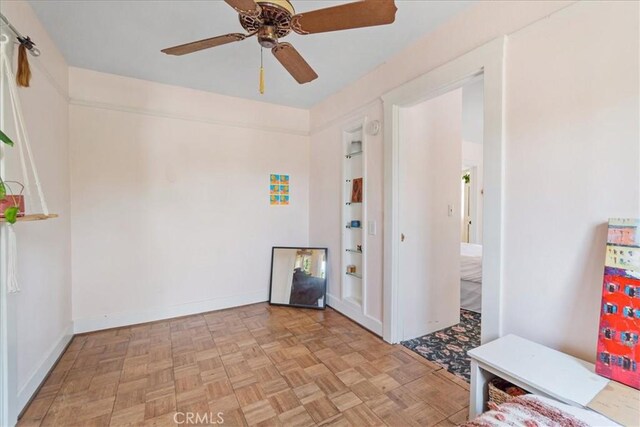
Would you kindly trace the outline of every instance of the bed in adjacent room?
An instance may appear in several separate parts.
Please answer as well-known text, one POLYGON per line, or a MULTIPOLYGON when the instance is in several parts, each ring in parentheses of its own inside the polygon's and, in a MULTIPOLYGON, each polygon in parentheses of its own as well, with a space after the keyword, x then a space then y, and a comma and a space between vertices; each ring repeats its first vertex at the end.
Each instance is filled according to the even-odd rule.
POLYGON ((460 249, 461 253, 461 259, 460 284, 461 288, 460 297, 461 308, 479 313, 481 312, 482 275, 482 245, 467 243, 461 243, 460 249))

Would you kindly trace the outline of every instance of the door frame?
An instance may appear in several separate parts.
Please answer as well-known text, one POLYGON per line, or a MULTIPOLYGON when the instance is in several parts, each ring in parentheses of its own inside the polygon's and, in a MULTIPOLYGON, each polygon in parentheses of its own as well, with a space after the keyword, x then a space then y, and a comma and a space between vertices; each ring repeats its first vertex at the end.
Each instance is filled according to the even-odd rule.
POLYGON ((401 304, 402 288, 399 278, 399 247, 400 243, 399 214, 399 184, 400 110, 438 96, 462 86, 475 78, 483 75, 484 98, 483 181, 484 190, 483 211, 482 309, 481 342, 485 343, 502 336, 503 237, 505 148, 504 110, 505 77, 504 61, 507 37, 502 36, 420 76, 383 95, 384 122, 384 255, 383 300, 383 338, 390 343, 398 343, 402 330, 401 304))

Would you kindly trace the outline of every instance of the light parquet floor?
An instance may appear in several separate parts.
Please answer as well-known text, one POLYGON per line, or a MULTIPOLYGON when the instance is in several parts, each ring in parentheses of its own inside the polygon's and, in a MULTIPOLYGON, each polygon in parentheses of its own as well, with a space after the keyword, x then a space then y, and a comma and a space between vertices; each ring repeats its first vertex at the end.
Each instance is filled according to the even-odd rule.
POLYGON ((390 345, 332 309, 321 311, 272 306, 263 303, 242 307, 76 336, 20 420, 19 426, 117 426, 126 425, 173 426, 186 420, 186 413, 197 413, 208 422, 221 421, 215 417, 220 412, 225 425, 304 426, 318 425, 355 426, 378 425, 407 426, 448 426, 461 424, 466 420, 469 392, 467 383, 399 345, 390 345))

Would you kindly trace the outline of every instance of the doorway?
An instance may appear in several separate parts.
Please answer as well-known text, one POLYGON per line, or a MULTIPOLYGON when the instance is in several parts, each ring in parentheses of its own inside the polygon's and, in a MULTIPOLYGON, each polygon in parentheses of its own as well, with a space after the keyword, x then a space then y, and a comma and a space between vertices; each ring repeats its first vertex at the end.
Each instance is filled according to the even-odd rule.
MULTIPOLYGON (((385 125, 385 214, 384 299, 383 336, 387 342, 398 343, 409 329, 405 327, 406 301, 412 298, 402 286, 412 273, 402 263, 402 245, 409 242, 409 237, 401 229, 401 208, 404 182, 406 178, 401 170, 402 149, 401 145, 402 110, 456 91, 466 84, 483 76, 484 102, 483 136, 484 186, 484 216, 482 220, 484 255, 482 262, 482 281, 483 285, 481 342, 486 342, 501 336, 502 232, 503 216, 502 212, 504 161, 503 98, 503 65, 505 38, 499 38, 421 76, 384 95, 385 125)), ((454 207, 459 204, 459 197, 449 204, 437 208, 446 209, 447 217, 459 217, 459 212, 454 207)), ((455 305, 459 300, 459 294, 454 290, 445 297, 446 304, 455 305)), ((456 237, 459 245, 461 228, 457 221, 453 221, 456 237)), ((432 304, 437 313, 437 295, 432 295, 432 304)), ((450 318, 439 323, 455 322, 457 318, 450 318)), ((459 195, 460 186, 453 193, 459 195)), ((446 285, 439 285, 440 291, 446 285)), ((450 248, 446 252, 453 254, 450 248)), ((460 168, 455 173, 459 176, 460 168)))

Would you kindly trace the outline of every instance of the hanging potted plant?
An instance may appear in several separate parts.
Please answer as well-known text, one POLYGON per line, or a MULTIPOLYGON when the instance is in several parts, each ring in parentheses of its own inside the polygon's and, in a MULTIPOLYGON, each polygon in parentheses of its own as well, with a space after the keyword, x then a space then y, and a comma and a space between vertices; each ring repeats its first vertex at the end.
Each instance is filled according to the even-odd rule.
MULTIPOLYGON (((4 217, 7 222, 11 224, 15 223, 17 221, 17 217, 24 215, 25 208, 23 195, 24 187, 21 183, 14 181, 4 181, 0 176, 0 212, 2 213, 0 217, 4 217), (9 183, 21 186, 18 195, 13 192, 9 183)), ((10 146, 14 145, 13 141, 2 131, 0 129, 0 141, 10 146)))
POLYGON ((16 181, 4 181, 0 177, 0 212, 2 212, 0 217, 4 217, 7 222, 11 224, 15 223, 20 216, 24 216, 25 208, 24 197, 23 193, 24 189, 24 185, 16 181), (20 191, 16 194, 11 187, 10 183, 20 187, 20 191))

